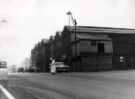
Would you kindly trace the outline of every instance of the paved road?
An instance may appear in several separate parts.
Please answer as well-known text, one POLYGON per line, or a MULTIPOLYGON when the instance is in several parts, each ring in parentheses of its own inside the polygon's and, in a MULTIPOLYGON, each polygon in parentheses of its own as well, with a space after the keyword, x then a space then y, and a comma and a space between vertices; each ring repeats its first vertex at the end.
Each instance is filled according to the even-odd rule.
POLYGON ((82 73, 67 73, 69 74, 64 73, 53 75, 49 74, 51 73, 30 74, 21 74, 23 73, 17 74, 10 74, 9 79, 9 89, 8 89, 12 94, 16 96, 16 99, 26 99, 134 99, 135 97, 135 71, 133 70, 130 70, 126 71, 120 71, 102 72, 82 73))

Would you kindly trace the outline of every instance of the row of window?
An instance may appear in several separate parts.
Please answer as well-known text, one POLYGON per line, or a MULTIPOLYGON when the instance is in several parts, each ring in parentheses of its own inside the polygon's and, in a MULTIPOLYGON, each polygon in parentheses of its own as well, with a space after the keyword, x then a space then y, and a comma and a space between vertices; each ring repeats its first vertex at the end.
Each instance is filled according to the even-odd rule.
POLYGON ((90 45, 94 47, 97 47, 98 48, 98 52, 104 52, 105 50, 104 43, 99 42, 95 41, 81 41, 80 44, 81 46, 88 47, 88 45, 90 45))

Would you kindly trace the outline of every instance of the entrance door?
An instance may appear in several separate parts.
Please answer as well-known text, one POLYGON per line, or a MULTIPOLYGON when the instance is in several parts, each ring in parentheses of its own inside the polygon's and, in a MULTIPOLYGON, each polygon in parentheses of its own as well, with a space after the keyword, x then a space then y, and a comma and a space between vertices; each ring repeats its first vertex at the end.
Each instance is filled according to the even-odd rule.
POLYGON ((130 68, 135 68, 135 57, 133 56, 129 56, 129 65, 128 63, 129 67, 130 68))
POLYGON ((104 52, 104 43, 98 43, 98 52, 104 52))

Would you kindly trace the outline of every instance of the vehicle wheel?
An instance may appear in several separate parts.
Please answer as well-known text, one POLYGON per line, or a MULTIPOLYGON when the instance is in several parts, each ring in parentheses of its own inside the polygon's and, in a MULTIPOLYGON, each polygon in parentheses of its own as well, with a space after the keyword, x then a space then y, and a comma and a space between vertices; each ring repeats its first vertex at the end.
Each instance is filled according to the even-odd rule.
POLYGON ((52 73, 50 74, 55 75, 55 73, 52 73))
POLYGON ((70 71, 66 70, 66 74, 67 73, 70 71))

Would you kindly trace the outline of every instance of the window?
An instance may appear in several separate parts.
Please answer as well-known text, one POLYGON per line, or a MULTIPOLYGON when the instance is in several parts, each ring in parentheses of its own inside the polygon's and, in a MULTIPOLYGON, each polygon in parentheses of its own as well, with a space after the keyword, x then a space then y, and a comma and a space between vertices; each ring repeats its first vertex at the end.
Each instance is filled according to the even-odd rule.
POLYGON ((83 47, 88 47, 92 44, 90 43, 92 42, 88 41, 83 40, 85 41, 80 41, 80 46, 83 47))
POLYGON ((98 43, 98 52, 104 52, 104 43, 98 43))
POLYGON ((94 46, 96 46, 97 45, 96 41, 91 41, 91 45, 94 46))

